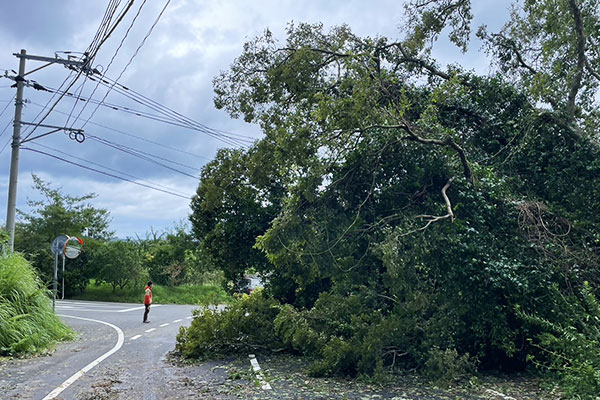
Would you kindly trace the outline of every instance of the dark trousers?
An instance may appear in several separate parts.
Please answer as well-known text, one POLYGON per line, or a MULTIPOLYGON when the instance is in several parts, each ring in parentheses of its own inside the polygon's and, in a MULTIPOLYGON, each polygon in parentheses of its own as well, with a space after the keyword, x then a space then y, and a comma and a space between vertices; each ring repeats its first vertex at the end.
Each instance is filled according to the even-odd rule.
POLYGON ((145 304, 145 310, 143 320, 145 323, 147 320, 148 314, 150 310, 150 304, 145 304))

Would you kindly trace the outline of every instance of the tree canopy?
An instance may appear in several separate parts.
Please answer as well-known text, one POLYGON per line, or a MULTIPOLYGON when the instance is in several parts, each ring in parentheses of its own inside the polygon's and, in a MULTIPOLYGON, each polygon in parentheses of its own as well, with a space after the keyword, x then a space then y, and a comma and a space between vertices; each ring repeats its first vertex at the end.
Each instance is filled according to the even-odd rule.
POLYGON ((598 277, 600 194, 595 66, 600 62, 594 46, 599 14, 596 0, 527 1, 514 8, 511 19, 498 34, 479 28, 498 71, 490 76, 478 76, 458 66, 440 67, 431 56, 431 45, 449 25, 450 39, 462 49, 467 48, 472 16, 469 0, 416 0, 410 3, 407 36, 400 40, 356 36, 347 25, 325 30, 322 24, 289 24, 285 42, 279 43, 269 31, 245 44, 241 55, 214 80, 216 106, 262 127, 265 136, 248 150, 225 151, 205 167, 191 216, 198 239, 239 271, 255 263, 272 277, 267 293, 284 304, 273 325, 289 348, 317 356, 313 373, 371 374, 386 367, 427 368, 445 361, 518 371, 531 363, 557 369, 574 393, 598 393, 600 382, 592 371, 600 367, 598 350, 590 350, 600 338, 588 325, 590 315, 598 315, 598 277))

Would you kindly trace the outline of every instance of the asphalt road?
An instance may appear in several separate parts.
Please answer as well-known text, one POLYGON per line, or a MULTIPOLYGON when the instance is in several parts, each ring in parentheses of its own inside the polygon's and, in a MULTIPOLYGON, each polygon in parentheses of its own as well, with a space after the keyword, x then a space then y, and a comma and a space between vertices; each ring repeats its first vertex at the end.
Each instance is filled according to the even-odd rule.
POLYGON ((2 399, 91 399, 114 398, 115 393, 128 394, 126 398, 161 399, 169 397, 167 383, 173 379, 168 364, 164 362, 167 353, 174 349, 178 331, 181 326, 189 326, 194 306, 180 305, 153 305, 149 315, 150 323, 142 323, 144 309, 143 305, 115 303, 72 301, 58 301, 56 309, 57 315, 80 335, 77 340, 60 344, 52 355, 25 360, 13 360, 0 366, 0 391, 2 399))
POLYGON ((179 328, 190 324, 195 306, 175 305, 153 305, 150 314, 151 324, 142 323, 144 305, 72 301, 59 301, 56 312, 78 335, 76 340, 59 344, 53 354, 27 359, 16 359, 0 363, 0 400, 18 399, 29 400, 173 400, 196 399, 228 400, 239 399, 267 400, 296 399, 324 400, 337 399, 365 399, 448 400, 453 399, 488 400, 533 400, 559 398, 555 396, 547 396, 546 390, 534 380, 506 379, 484 379, 478 387, 464 386, 442 391, 417 378, 399 376, 393 381, 383 386, 339 378, 318 379, 306 376, 305 372, 309 361, 292 355, 239 354, 230 358, 183 365, 167 360, 167 354, 174 349, 179 328))

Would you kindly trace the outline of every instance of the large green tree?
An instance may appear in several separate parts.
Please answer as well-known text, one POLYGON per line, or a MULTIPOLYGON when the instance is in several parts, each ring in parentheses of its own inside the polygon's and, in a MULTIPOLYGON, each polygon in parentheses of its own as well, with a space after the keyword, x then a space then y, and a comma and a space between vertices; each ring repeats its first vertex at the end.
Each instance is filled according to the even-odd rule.
POLYGON ((203 168, 201 183, 192 201, 191 207, 193 212, 190 218, 194 234, 201 240, 201 246, 212 258, 219 269, 223 270, 227 279, 233 281, 239 279, 247 269, 252 268, 260 272, 268 270, 268 262, 263 253, 254 247, 257 236, 263 233, 268 227, 269 222, 275 217, 281 199, 281 190, 274 179, 265 181, 261 179, 265 172, 256 172, 264 166, 266 170, 272 170, 267 164, 257 165, 247 155, 238 150, 220 150, 215 159, 203 168))
MULTIPOLYGON (((597 307, 593 293, 598 291, 598 240, 600 169, 593 119, 597 109, 592 95, 595 85, 593 69, 585 66, 585 56, 595 66, 594 51, 585 52, 584 62, 558 59, 566 52, 581 57, 581 33, 595 30, 598 12, 593 1, 526 2, 509 23, 516 41, 519 26, 532 29, 530 36, 523 30, 521 39, 537 40, 548 54, 536 56, 552 85, 536 86, 524 75, 511 80, 500 75, 481 77, 463 71, 460 66, 440 67, 431 56, 431 43, 449 23, 451 40, 466 49, 472 10, 468 0, 412 1, 412 22, 407 39, 359 38, 346 25, 325 31, 321 25, 289 24, 286 42, 279 44, 269 31, 249 42, 230 68, 215 79, 216 104, 237 117, 260 124, 266 136, 248 151, 220 157, 204 171, 192 217, 202 221, 209 209, 229 212, 212 215, 210 229, 194 230, 208 245, 217 231, 220 243, 235 243, 263 251, 274 279, 269 290, 286 304, 274 324, 289 347, 318 356, 313 372, 371 373, 386 366, 428 368, 453 359, 457 366, 467 358, 495 368, 522 369, 532 357, 548 365, 565 358, 562 371, 580 385, 581 393, 593 393, 600 385, 592 373, 600 358, 594 346, 598 339, 585 323, 597 307), (247 172, 256 160, 270 158, 261 182, 275 182, 281 201, 253 203, 277 205, 249 236, 239 236, 239 229, 211 229, 227 221, 232 228, 254 220, 257 213, 240 212, 240 199, 269 199, 269 186, 256 184, 247 172), (571 20, 581 32, 551 25, 571 20), (586 368, 573 370, 589 357, 586 368), (538 32, 534 22, 546 29, 538 32)), ((501 46, 500 38, 479 30, 492 46, 501 46)))

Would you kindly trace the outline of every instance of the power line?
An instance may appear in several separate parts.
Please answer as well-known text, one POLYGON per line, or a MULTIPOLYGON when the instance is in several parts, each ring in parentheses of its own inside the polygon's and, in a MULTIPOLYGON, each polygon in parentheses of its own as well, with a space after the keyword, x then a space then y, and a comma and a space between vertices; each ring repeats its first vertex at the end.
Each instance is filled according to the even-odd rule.
MULTIPOLYGON (((117 48, 111 58, 105 70, 106 73, 109 70, 113 63, 135 23, 140 14, 142 9, 146 3, 147 0, 144 0, 138 9, 127 29, 117 48)), ((87 106, 87 104, 82 107, 76 119, 77 121, 87 106)), ((99 83, 97 83, 92 92, 90 96, 91 97, 94 95, 99 86, 99 83)), ((128 6, 127 11, 132 6, 133 2, 132 0, 128 6)))
POLYGON ((114 169, 110 167, 82 158, 69 154, 58 149, 35 142, 31 143, 35 145, 41 147, 72 158, 100 167, 113 172, 121 174, 140 181, 145 182, 148 184, 162 188, 182 195, 188 197, 185 193, 176 190, 160 184, 153 182, 148 181, 144 179, 128 173, 114 169))
MULTIPOLYGON (((96 126, 112 131, 134 138, 138 140, 143 141, 161 147, 184 154, 197 158, 206 160, 210 162, 210 159, 178 148, 170 146, 145 138, 117 129, 101 124, 90 121, 89 123, 96 126)), ((39 107, 45 107, 38 103, 32 101, 31 104, 35 105, 39 107)), ((65 115, 68 115, 60 110, 55 110, 55 112, 65 115)))
POLYGON ((135 151, 124 148, 119 145, 115 144, 111 142, 92 135, 88 135, 89 138, 110 147, 133 156, 147 161, 163 167, 183 175, 199 180, 200 178, 191 174, 185 172, 169 166, 159 162, 149 157, 143 155, 135 151))
MULTIPOLYGON (((10 142, 11 142, 12 138, 13 137, 9 137, 8 141, 5 144, 0 151, 0 154, 2 154, 10 142)), ((13 121, 14 120, 11 120, 4 129, 3 132, 8 128, 13 121)))
MULTIPOLYGON (((118 81, 122 76, 130 65, 141 49, 144 45, 147 39, 151 34, 153 30, 158 23, 163 14, 170 3, 171 0, 167 0, 163 8, 150 28, 144 37, 142 41, 133 54, 117 78, 114 83, 105 94, 102 101, 104 101, 112 89, 112 86, 116 85, 118 81)), ((83 129, 87 123, 95 114, 99 107, 98 104, 81 128, 83 129)), ((144 2, 142 5, 146 2, 146 0, 144 2)))
MULTIPOLYGON (((97 53, 100 48, 111 35, 119 24, 120 24, 129 10, 132 6, 134 2, 134 0, 130 0, 128 4, 124 7, 119 16, 113 25, 104 36, 100 42, 96 47, 91 58, 93 59, 97 53)), ((146 0, 144 0, 145 3, 146 0)))
POLYGON ((148 156, 154 158, 158 159, 177 165, 196 171, 200 171, 200 168, 194 167, 175 161, 153 154, 121 144, 102 138, 98 137, 94 135, 88 135, 88 137, 94 140, 105 142, 136 153, 148 156))
MULTIPOLYGON (((249 144, 253 143, 255 139, 246 136, 230 133, 225 133, 221 131, 213 129, 179 113, 125 86, 118 84, 120 87, 113 89, 117 92, 131 99, 172 119, 176 120, 186 127, 209 135, 225 143, 243 148, 247 148, 249 144)), ((100 79, 102 84, 107 86, 110 85, 110 79, 103 74, 100 79)), ((90 76, 91 80, 97 79, 90 76)))
POLYGON ((154 190, 173 195, 178 197, 188 199, 192 198, 189 196, 184 196, 171 191, 158 188, 138 182, 116 175, 112 174, 90 167, 80 164, 46 152, 34 149, 27 147, 21 147, 22 149, 27 150, 48 156, 75 166, 98 173, 121 180, 129 182, 139 186, 145 187, 154 190))
POLYGON ((91 43, 86 51, 89 55, 95 50, 103 38, 110 25, 110 22, 116 12, 120 0, 111 0, 106 9, 103 18, 97 31, 91 43))
POLYGON ((2 136, 11 124, 12 124, 13 120, 11 119, 2 131, 1 133, 0 131, 0 137, 2 136))
MULTIPOLYGON (((82 96, 77 96, 76 100, 99 105, 117 111, 121 111, 129 114, 148 119, 169 124, 171 125, 202 132, 207 133, 206 129, 201 129, 196 126, 201 124, 197 123, 195 125, 179 122, 179 118, 172 116, 162 117, 159 115, 146 112, 119 105, 98 100, 82 96)), ((242 142, 253 143, 256 139, 239 135, 240 138, 234 138, 238 143, 228 142, 231 144, 246 147, 246 144, 242 144, 242 142)), ((218 138, 217 135, 211 132, 222 132, 211 128, 206 128, 210 130, 209 135, 218 138)), ((63 92, 48 86, 46 89, 50 92, 58 91, 59 93, 63 92)), ((74 93, 67 92, 66 96, 74 98, 76 97, 74 93)), ((74 126, 75 122, 71 125, 74 126)))
POLYGON ((7 105, 4 108, 0 113, 0 117, 2 116, 9 106, 14 100, 16 96, 17 95, 13 95, 12 99, 7 101, 7 105))
MULTIPOLYGON (((78 101, 87 102, 93 104, 97 104, 102 106, 108 108, 118 111, 122 111, 130 114, 155 120, 162 122, 169 123, 180 126, 187 127, 187 126, 182 125, 174 123, 175 121, 173 118, 168 120, 156 114, 153 114, 143 111, 124 106, 121 106, 116 104, 98 100, 88 97, 73 94, 67 91, 66 96, 74 98, 76 102, 78 101)), ((62 93, 62 91, 48 86, 44 88, 51 93, 56 92, 62 93)))
MULTIPOLYGON (((96 45, 91 54, 88 55, 88 60, 94 58, 98 51, 100 47, 104 42, 108 38, 112 32, 121 21, 129 9, 128 6, 122 13, 111 29, 111 30, 98 45, 96 45)), ((61 94, 48 111, 36 124, 33 128, 24 139, 26 139, 31 136, 43 121, 49 116, 52 111, 60 101, 63 98, 64 94, 61 94)), ((84 68, 81 68, 68 86, 65 90, 66 93, 75 83, 84 72, 84 68)), ((131 0, 130 5, 133 4, 133 0, 131 0)), ((64 81, 68 80, 68 78, 64 81)))

